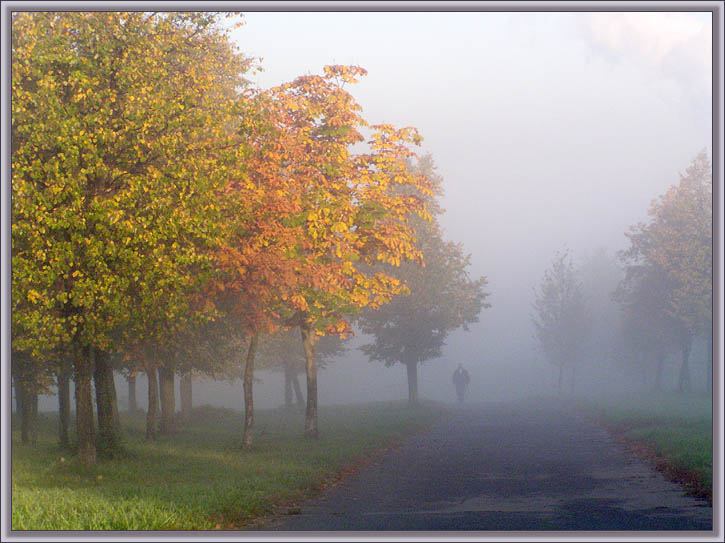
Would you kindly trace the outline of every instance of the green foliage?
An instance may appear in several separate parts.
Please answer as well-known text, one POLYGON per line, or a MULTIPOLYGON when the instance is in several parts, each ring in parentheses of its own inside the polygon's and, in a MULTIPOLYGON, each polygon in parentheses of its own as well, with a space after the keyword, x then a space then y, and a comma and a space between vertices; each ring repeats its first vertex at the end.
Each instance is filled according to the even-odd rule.
POLYGON ((124 415, 123 422, 128 431, 124 454, 114 461, 102 462, 91 468, 82 466, 55 444, 56 418, 44 415, 37 447, 21 446, 16 428, 12 432, 12 528, 18 530, 121 530, 206 529, 238 527, 258 516, 270 513, 274 505, 307 496, 319 489, 326 479, 357 459, 424 427, 440 414, 439 408, 428 404, 412 410, 395 402, 320 409, 320 418, 327 430, 320 441, 299 440, 299 430, 302 415, 267 411, 258 412, 256 443, 252 451, 241 454, 241 417, 234 411, 204 407, 193 409, 191 423, 172 439, 163 437, 155 442, 145 441, 143 415, 124 415), (357 421, 353 429, 349 424, 350 420, 357 421))
MULTIPOLYGON (((414 217, 411 221, 417 238, 416 247, 422 252, 424 265, 417 262, 406 262, 397 267, 385 267, 385 272, 395 277, 405 285, 408 294, 399 295, 387 304, 377 309, 364 312, 359 321, 364 332, 375 336, 374 343, 362 346, 361 350, 372 360, 382 361, 388 366, 397 363, 420 362, 440 356, 446 337, 451 331, 460 327, 467 331, 467 325, 477 321, 480 310, 491 306, 485 300, 489 293, 483 292, 487 281, 483 277, 474 280, 469 278, 470 256, 464 254, 461 245, 443 240, 442 232, 435 218, 431 221, 414 217)), ((432 160, 429 155, 424 157, 414 166, 409 166, 412 171, 429 179, 433 185, 435 191, 426 197, 426 207, 434 216, 443 213, 435 197, 442 194, 442 178, 435 174, 432 160)))
POLYGON ((214 27, 215 15, 187 13, 159 14, 109 12, 18 13, 13 19, 13 155, 13 300, 14 340, 19 348, 35 355, 72 341, 107 349, 117 342, 113 332, 122 329, 135 336, 160 337, 194 315, 190 295, 209 274, 207 248, 213 244, 218 222, 214 193, 228 169, 222 149, 227 142, 234 87, 242 84, 241 74, 248 68, 248 61, 234 52, 224 33, 214 27))

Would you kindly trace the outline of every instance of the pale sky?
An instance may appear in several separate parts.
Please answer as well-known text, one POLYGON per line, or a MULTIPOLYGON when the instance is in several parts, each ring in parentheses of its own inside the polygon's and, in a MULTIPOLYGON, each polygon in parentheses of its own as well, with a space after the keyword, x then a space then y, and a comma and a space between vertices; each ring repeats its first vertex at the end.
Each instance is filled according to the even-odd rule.
POLYGON ((711 58, 712 29, 710 13, 285 13, 245 13, 246 24, 233 34, 245 54, 262 58, 263 72, 251 78, 256 85, 266 88, 308 73, 321 73, 325 64, 354 64, 364 67, 369 74, 350 90, 369 122, 416 126, 424 138, 422 151, 431 153, 444 179, 446 214, 440 219, 449 240, 459 241, 472 256, 472 274, 488 276, 492 305, 469 333, 452 334, 442 362, 424 366, 421 376, 452 371, 456 362, 500 368, 503 380, 512 366, 529 364, 539 356, 531 351, 530 303, 532 286, 537 285, 555 250, 568 246, 577 257, 601 245, 613 252, 625 245, 624 233, 631 224, 645 219, 649 203, 677 181, 693 157, 704 148, 711 152, 711 58))

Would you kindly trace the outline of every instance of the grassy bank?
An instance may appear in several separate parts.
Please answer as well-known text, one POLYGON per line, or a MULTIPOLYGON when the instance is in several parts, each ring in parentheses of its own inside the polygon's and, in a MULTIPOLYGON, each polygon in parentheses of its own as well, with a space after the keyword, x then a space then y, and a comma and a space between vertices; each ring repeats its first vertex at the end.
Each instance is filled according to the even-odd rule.
POLYGON ((643 454, 650 457, 658 467, 673 479, 685 484, 693 494, 712 499, 712 401, 710 397, 691 394, 662 393, 581 400, 582 405, 613 433, 627 441, 643 454))
POLYGON ((12 529, 17 530, 197 530, 242 527, 255 518, 274 512, 276 507, 312 495, 328 484, 346 468, 370 454, 430 424, 442 412, 438 406, 426 403, 414 410, 401 403, 377 403, 359 406, 321 407, 319 417, 321 437, 318 441, 302 439, 303 414, 263 411, 257 414, 255 447, 249 452, 241 451, 242 415, 235 411, 203 407, 194 410, 192 420, 176 435, 148 443, 144 438, 144 414, 122 414, 124 429, 123 453, 120 458, 101 462, 93 468, 84 468, 73 459, 72 454, 57 445, 57 417, 41 413, 37 441, 34 445, 22 445, 17 427, 12 430, 12 529))

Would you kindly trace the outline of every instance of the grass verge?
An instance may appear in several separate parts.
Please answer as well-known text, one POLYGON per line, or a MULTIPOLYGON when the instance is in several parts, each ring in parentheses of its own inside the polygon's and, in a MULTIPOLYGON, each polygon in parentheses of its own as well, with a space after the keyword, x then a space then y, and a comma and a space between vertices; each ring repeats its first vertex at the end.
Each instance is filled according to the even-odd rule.
POLYGON ((352 472, 368 458, 412 433, 423 430, 442 413, 441 406, 425 403, 415 408, 396 402, 322 408, 319 414, 321 437, 316 441, 302 439, 303 414, 278 411, 261 411, 256 414, 255 446, 245 453, 241 448, 242 414, 231 410, 203 407, 194 410, 192 420, 175 435, 149 442, 144 439, 144 414, 122 414, 124 433, 122 454, 118 458, 100 462, 92 468, 81 467, 70 451, 61 449, 57 443, 57 416, 40 414, 36 444, 21 445, 17 428, 12 430, 12 530, 203 530, 244 528, 256 519, 279 512, 280 506, 289 505, 314 494, 352 472))
POLYGON ((611 398, 588 398, 579 402, 595 419, 609 430, 632 451, 648 458, 668 479, 682 484, 690 495, 706 499, 712 504, 712 397, 692 394, 661 393, 611 398))

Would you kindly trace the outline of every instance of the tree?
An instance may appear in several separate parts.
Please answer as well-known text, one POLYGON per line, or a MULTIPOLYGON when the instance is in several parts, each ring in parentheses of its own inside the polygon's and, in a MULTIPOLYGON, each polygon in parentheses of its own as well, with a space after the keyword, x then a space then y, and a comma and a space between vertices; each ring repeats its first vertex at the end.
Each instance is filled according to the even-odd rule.
POLYGON ((367 275, 362 265, 384 260, 397 264, 405 258, 418 258, 407 216, 413 213, 425 214, 424 203, 416 196, 392 189, 409 185, 425 192, 427 179, 409 174, 404 162, 412 153, 407 146, 421 141, 413 128, 397 130, 388 125, 374 126, 368 153, 353 154, 350 147, 364 140, 359 130, 367 125, 351 95, 342 88, 347 83, 353 83, 366 72, 359 67, 327 66, 323 76, 303 76, 252 98, 241 131, 247 142, 245 175, 230 186, 229 195, 242 198, 252 219, 235 230, 240 243, 225 243, 220 255, 220 267, 230 271, 223 289, 235 291, 239 306, 244 308, 248 333, 252 335, 282 327, 300 326, 306 358, 307 387, 305 437, 317 438, 317 385, 314 346, 317 336, 349 333, 349 318, 365 305, 380 306, 401 289, 399 281, 382 273, 367 275))
POLYGON ((246 355, 242 371, 245 408, 243 446, 247 450, 252 446, 254 421, 253 386, 255 355, 260 334, 273 333, 281 324, 280 313, 284 300, 294 300, 300 275, 294 256, 301 222, 294 219, 302 213, 293 196, 299 190, 295 178, 288 173, 292 148, 296 142, 280 124, 284 108, 264 93, 252 91, 245 93, 240 114, 236 163, 239 167, 223 188, 222 213, 226 218, 214 256, 216 272, 203 298, 213 303, 220 316, 236 330, 232 332, 245 340, 246 355))
POLYGON ((31 12, 14 14, 12 40, 12 161, 13 319, 24 332, 13 338, 20 350, 36 355, 60 346, 74 357, 79 457, 86 465, 96 462, 91 386, 95 354, 115 351, 124 334, 151 337, 171 321, 183 327, 190 314, 190 294, 207 279, 211 266, 207 248, 213 241, 218 223, 217 190, 228 173, 228 142, 235 104, 225 97, 248 66, 216 25, 217 14, 116 12, 31 12))
MULTIPOLYGON (((20 420, 22 443, 27 444, 35 440, 35 429, 37 410, 38 394, 47 393, 53 383, 52 366, 43 364, 25 352, 19 351, 12 352, 13 362, 11 369, 11 374, 16 397, 17 413, 20 420)), ((61 442, 64 434, 61 432, 61 442)))
POLYGON ((603 246, 598 248, 584 255, 577 270, 581 283, 583 296, 587 302, 588 312, 590 316, 590 329, 587 335, 588 340, 584 348, 586 354, 585 362, 589 367, 590 373, 594 376, 598 383, 604 375, 602 371, 607 369, 615 361, 617 345, 619 338, 619 327, 622 315, 621 307, 611 298, 623 278, 623 273, 615 255, 610 254, 603 246))
POLYGON ((660 391, 662 386, 662 375, 666 356, 669 351, 679 346, 686 335, 686 330, 680 321, 672 316, 669 310, 669 298, 672 286, 666 274, 657 264, 628 265, 626 274, 613 295, 614 300, 618 302, 623 310, 620 328, 620 338, 631 354, 636 356, 644 366, 654 365, 654 389, 660 391))
POLYGON ((576 274, 568 251, 556 253, 549 268, 545 272, 538 291, 534 289, 535 299, 532 304, 534 311, 532 318, 535 329, 535 337, 546 358, 558 369, 558 394, 562 393, 563 377, 566 368, 571 370, 571 387, 574 391, 576 366, 581 355, 586 342, 589 325, 581 284, 576 274))
MULTIPOLYGON (((711 347, 712 341, 712 181, 711 165, 707 156, 703 151, 694 159, 677 185, 672 187, 657 200, 653 201, 648 213, 651 218, 647 224, 641 223, 631 228, 627 235, 631 245, 621 256, 631 269, 644 266, 657 271, 657 275, 663 275, 668 288, 662 294, 667 311, 671 317, 679 321, 683 331, 679 334, 682 357, 678 381, 679 391, 689 390, 690 386, 689 357, 694 337, 704 333, 711 347)), ((707 383, 711 387, 711 371, 707 383)), ((712 361, 711 355, 707 364, 711 367, 712 361)))
MULTIPOLYGON (((460 245, 444 241, 437 221, 428 221, 421 218, 412 218, 418 247, 423 256, 424 266, 414 262, 403 263, 397 268, 387 267, 385 271, 400 280, 407 288, 408 294, 398 296, 382 307, 365 311, 359 320, 363 332, 374 336, 375 341, 360 348, 372 360, 381 361, 390 366, 398 362, 403 363, 407 369, 409 402, 414 405, 418 400, 417 368, 422 362, 440 356, 446 337, 451 330, 461 327, 466 331, 469 323, 476 322, 481 309, 491 305, 484 301, 488 294, 483 291, 487 281, 484 277, 474 280, 469 278, 467 271, 470 265, 470 255, 464 255, 460 245)), ((434 167, 431 157, 427 155, 420 160, 414 170, 428 178, 435 187, 435 195, 442 195, 442 178, 434 173, 434 167)), ((443 213, 431 194, 427 199, 427 207, 433 216, 443 213)))

